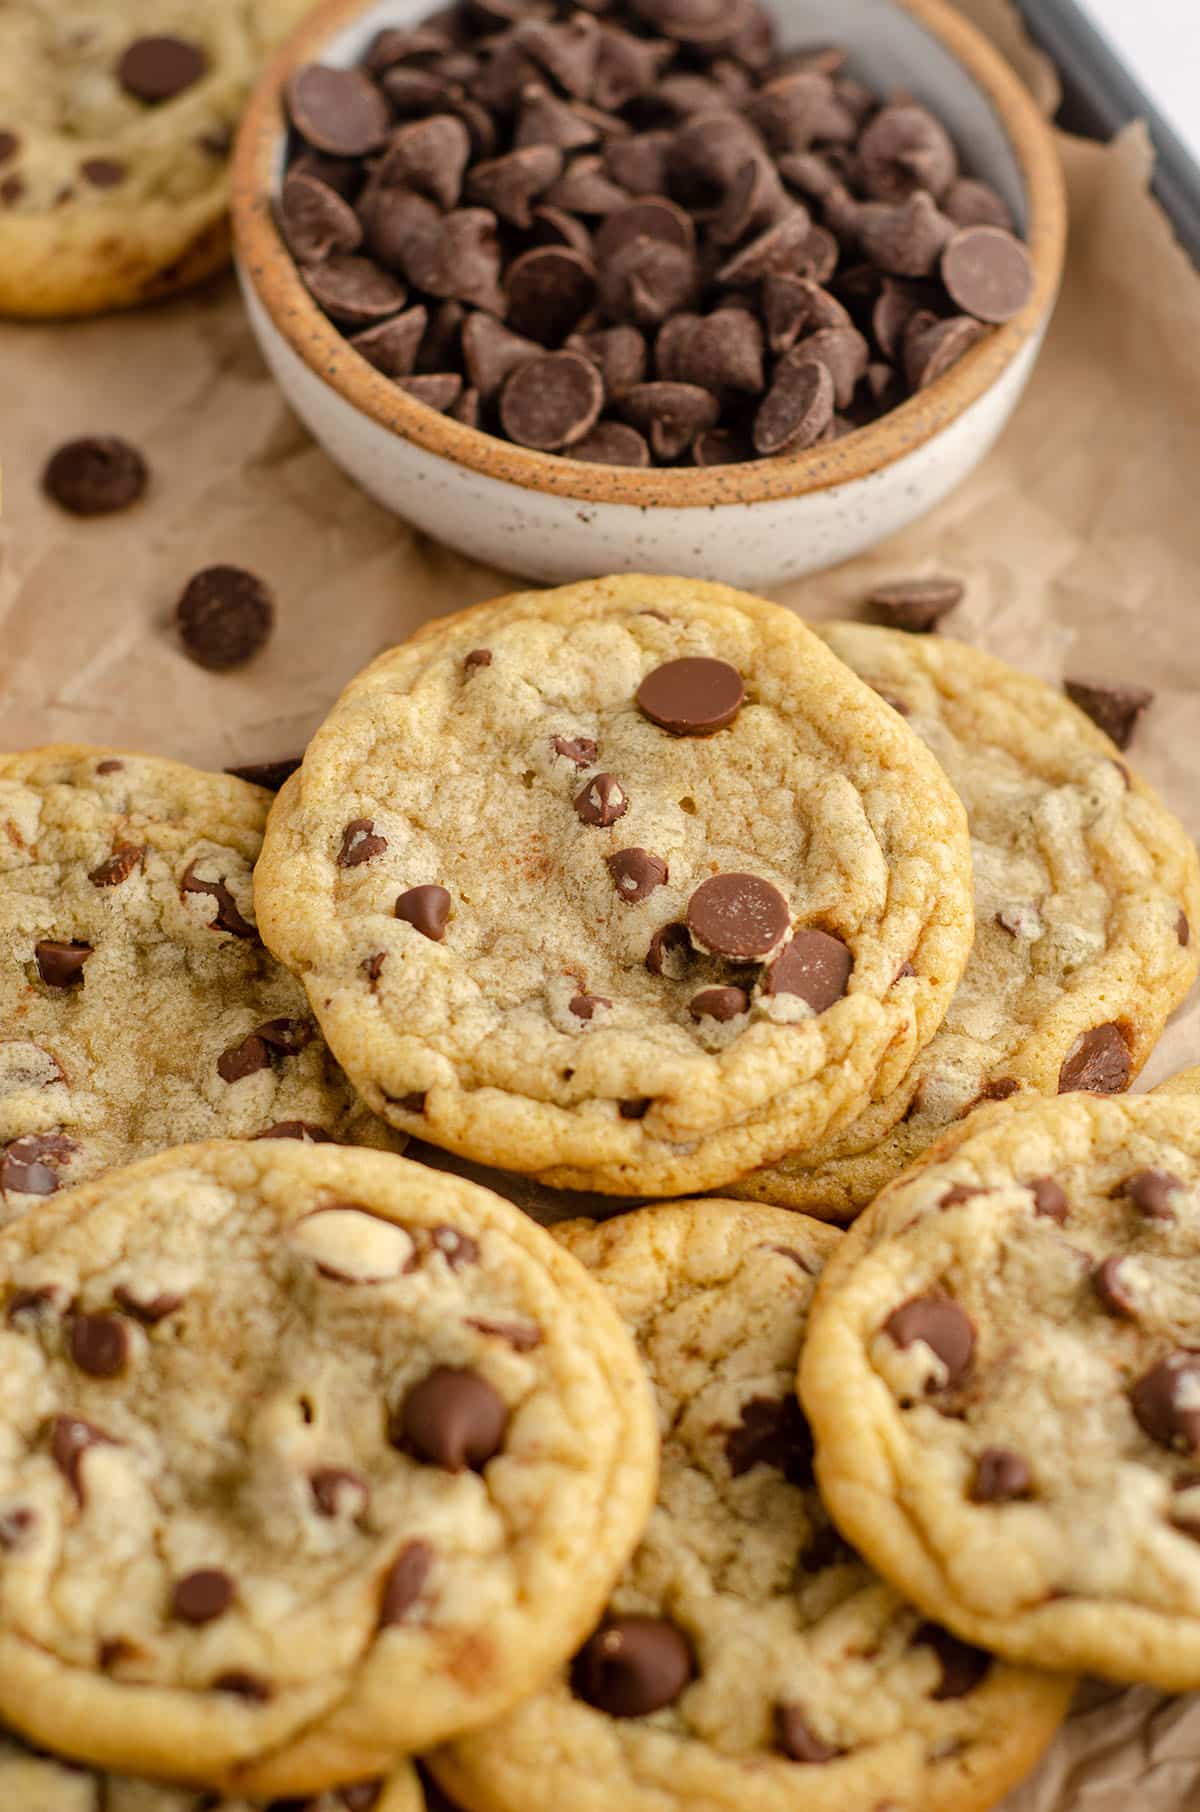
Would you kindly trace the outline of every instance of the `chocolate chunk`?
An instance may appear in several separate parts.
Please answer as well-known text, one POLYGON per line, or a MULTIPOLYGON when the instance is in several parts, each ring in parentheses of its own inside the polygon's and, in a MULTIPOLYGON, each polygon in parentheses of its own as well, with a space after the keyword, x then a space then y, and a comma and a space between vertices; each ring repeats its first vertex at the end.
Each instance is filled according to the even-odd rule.
POLYGON ((644 677, 635 695, 639 709, 656 725, 677 735, 709 735, 733 722, 745 699, 744 681, 736 669, 724 660, 695 656, 676 659, 655 667, 644 677))
POLYGON ((127 880, 137 867, 141 865, 146 853, 145 848, 126 843, 119 843, 111 855, 89 872, 89 881, 98 888, 120 885, 127 880))
POLYGON ((25 1134, 10 1142, 0 1156, 0 1192, 46 1196, 55 1193, 61 1185, 56 1166, 63 1164, 77 1149, 76 1143, 60 1132, 25 1134))
POLYGON ((292 1120, 275 1123, 261 1131, 252 1135, 255 1140, 280 1138, 293 1139, 303 1143, 323 1144, 336 1142, 330 1133, 314 1123, 300 1120, 292 1120))
POLYGON ((1143 1375, 1132 1387, 1129 1393, 1131 1406, 1137 1422, 1150 1439, 1162 1447, 1194 1453, 1200 1452, 1200 1354, 1188 1349, 1178 1349, 1167 1356, 1143 1375))
POLYGON ((510 1412, 501 1396, 487 1380, 470 1369, 439 1367, 410 1389, 399 1411, 393 1415, 389 1435, 393 1445, 410 1448, 419 1459, 453 1473, 469 1468, 479 1472, 503 1447, 510 1412))
POLYGON ((576 443, 595 425, 604 402, 604 388, 598 369, 587 359, 574 352, 565 351, 546 354, 522 364, 507 380, 500 401, 500 422, 507 436, 518 444, 545 451, 557 451, 576 443))
POLYGON ((555 143, 521 141, 517 148, 501 157, 476 165, 470 175, 466 189, 470 199, 492 210, 499 218, 520 229, 528 229, 533 223, 532 203, 562 175, 564 161, 562 151, 555 143))
POLYGON ((917 190, 926 190, 936 200, 946 193, 958 176, 957 154, 947 132, 937 119, 924 108, 914 104, 885 105, 865 129, 857 145, 857 159, 863 187, 873 199, 891 202, 901 200, 917 190))
POLYGON ((750 1005, 749 995, 741 988, 734 986, 714 986, 699 991, 689 1002, 689 1011, 692 1017, 698 1020, 709 1016, 720 1023, 728 1022, 748 1012, 750 1005))
POLYGON ((731 1476, 738 1477, 758 1465, 769 1466, 780 1472, 789 1483, 802 1489, 813 1485, 814 1442, 808 1423, 796 1396, 790 1395, 782 1399, 758 1397, 749 1400, 742 1408, 739 1426, 729 1430, 724 1444, 731 1476))
POLYGON ((225 1050, 216 1061, 218 1074, 227 1084, 231 1084, 271 1067, 271 1052, 265 1041, 253 1032, 225 1050))
POLYGON ((892 581, 874 588, 868 595, 868 602, 881 613, 890 626, 911 633, 929 633, 961 601, 964 591, 962 582, 951 578, 931 577, 892 581))
POLYGON ((431 1234, 433 1249, 443 1257, 451 1270, 457 1271, 477 1263, 479 1258, 479 1246, 475 1240, 455 1227, 444 1224, 435 1227, 431 1234))
POLYGON ((596 270, 587 256, 568 247, 550 245, 532 249, 516 259, 509 268, 505 282, 508 323, 514 331, 545 346, 558 346, 592 307, 596 291, 596 270))
POLYGON ((80 438, 62 445, 52 456, 43 471, 42 486, 47 495, 69 513, 83 518, 104 515, 126 509, 141 499, 148 485, 148 468, 142 455, 126 441, 114 436, 80 438))
POLYGON ((1159 1169, 1150 1168, 1131 1174, 1122 1187, 1122 1192, 1142 1215, 1149 1219, 1169 1222, 1176 1219, 1171 1198, 1185 1187, 1182 1180, 1174 1173, 1159 1169))
POLYGON ((569 1011, 576 1017, 584 1021, 589 1021, 594 1017, 597 1010, 601 1008, 611 1008, 612 1000, 580 992, 574 995, 569 1002, 569 1011))
POLYGON ((416 305, 375 326, 352 335, 348 343, 375 368, 386 376, 400 379, 410 377, 428 324, 428 310, 422 305, 416 305))
POLYGON ((1136 1319, 1138 1312, 1136 1302, 1130 1293, 1127 1275, 1123 1275, 1123 1259, 1112 1254, 1092 1271, 1092 1286, 1101 1305, 1108 1313, 1120 1318, 1136 1319))
POLYGON ((1142 714, 1154 700, 1154 691, 1142 687, 1068 678, 1064 680, 1064 692, 1122 751, 1128 748, 1142 714))
POLYGON ((350 327, 367 327, 400 312, 406 300, 406 291, 400 282, 371 258, 357 254, 335 253, 304 272, 307 288, 324 312, 339 323, 350 327))
POLYGON ((193 1571, 177 1580, 172 1590, 171 1603, 171 1615, 177 1620, 195 1626, 200 1626, 216 1620, 228 1610, 235 1596, 234 1582, 227 1573, 219 1569, 210 1568, 193 1571))
POLYGON ((1032 1182, 1029 1186, 1034 1202, 1035 1215, 1050 1219, 1061 1225, 1069 1218, 1069 1203, 1067 1195, 1059 1183, 1051 1177, 1045 1176, 1032 1182))
POLYGON ((716 424, 720 411, 718 399, 696 385, 659 381, 635 385, 618 399, 617 411, 644 435, 657 459, 667 462, 677 459, 686 452, 698 434, 716 424))
POLYGON ((117 1285, 114 1290, 114 1299, 125 1312, 144 1325, 153 1326, 170 1316, 182 1305, 184 1298, 182 1294, 170 1292, 158 1292, 148 1295, 143 1295, 131 1285, 117 1285))
POLYGON ((941 1666, 941 1680, 931 1696, 937 1703, 963 1698, 983 1682, 993 1666, 993 1656, 966 1643, 932 1622, 921 1622, 913 1636, 913 1645, 930 1647, 934 1652, 941 1666))
POLYGON ((40 978, 47 986, 60 990, 65 990, 81 984, 84 978, 84 966, 94 952, 92 946, 82 941, 39 940, 35 945, 35 959, 40 978))
POLYGON ((979 1454, 970 1494, 971 1500, 976 1503, 1003 1503, 1026 1499, 1033 1495, 1033 1477, 1027 1461, 1019 1454, 1004 1448, 987 1448, 979 1454))
POLYGON ((813 358, 793 362, 790 354, 789 359, 778 367, 770 390, 755 415, 753 437, 755 451, 764 457, 787 451, 798 452, 813 446, 824 434, 833 419, 835 396, 834 380, 826 364, 813 358))
POLYGON ((130 1342, 128 1324, 119 1316, 101 1313, 79 1315, 72 1321, 69 1338, 70 1354, 76 1366, 90 1376, 107 1379, 119 1375, 125 1368, 129 1356, 130 1342))
POLYGON ((471 138, 463 121, 455 115, 442 113, 404 125, 393 132, 385 155, 374 172, 373 180, 385 187, 406 188, 429 197, 446 210, 456 207, 462 196, 464 174, 471 154, 471 138))
POLYGON ((1121 1027, 1110 1022, 1083 1033, 1075 1041, 1061 1067, 1058 1082, 1058 1093, 1084 1090, 1104 1094, 1120 1093, 1127 1088, 1132 1076, 1132 1057, 1121 1027))
POLYGON ((457 373, 419 374, 397 380, 398 387, 423 405, 443 414, 451 409, 458 399, 462 390, 462 381, 457 373))
POLYGON ((120 160, 99 158, 83 160, 80 166, 80 173, 92 186, 104 190, 120 186, 124 182, 128 172, 128 166, 120 160))
POLYGON ((468 1318, 466 1325, 480 1332, 500 1339, 517 1351, 532 1351, 542 1344, 544 1337, 543 1330, 539 1327, 528 1324, 497 1322, 484 1319, 468 1318))
POLYGON ((301 766, 302 756, 297 756, 227 768, 223 771, 234 777, 272 792, 278 792, 285 782, 301 766))
POLYGON ((374 833, 374 820, 365 818, 351 820, 345 827, 336 860, 337 865, 342 868, 357 867, 388 849, 387 839, 374 833))
POLYGON ((943 285, 959 310, 984 322, 998 324, 1010 320, 1028 304, 1034 292, 1034 272, 1027 249, 1012 233, 993 225, 974 225, 960 229, 948 242, 941 254, 940 269, 943 285))
POLYGON ((422 1595, 433 1567, 434 1551, 426 1541, 414 1540, 404 1545, 384 1576, 379 1613, 379 1628, 384 1629, 403 1623, 422 1595))
POLYGON ((311 63, 295 71, 286 84, 286 105, 293 124, 309 145, 332 156, 360 157, 383 148, 391 127, 391 117, 385 96, 365 72, 353 69, 337 69, 311 63))
POLYGON ((174 98, 208 74, 209 58, 202 46, 173 36, 141 37, 129 45, 119 60, 116 72, 121 87, 134 98, 148 104, 157 104, 174 98))
POLYGON ((801 1706, 791 1702, 776 1704, 774 1711, 774 1721, 776 1744, 779 1750, 791 1760, 798 1763, 813 1765, 825 1764, 837 1758, 843 1751, 819 1738, 812 1729, 801 1706))
POLYGON ((891 1313, 883 1325, 883 1330, 899 1347, 906 1348, 918 1341, 924 1343, 944 1366, 946 1376, 941 1386, 930 1379, 927 1390, 955 1386, 963 1381, 971 1367, 975 1345, 975 1331, 971 1320, 954 1301, 940 1294, 911 1298, 891 1313))
POLYGON ((784 895, 772 884, 752 874, 734 873, 713 876, 695 890, 687 906, 687 924, 693 943, 710 954, 740 961, 761 961, 777 949, 790 927, 790 911, 784 895))
POLYGON ((318 261, 333 253, 351 253, 357 250, 363 239, 362 223, 354 210, 337 191, 314 175, 293 169, 283 183, 279 209, 281 231, 292 254, 300 262, 318 261))
POLYGON ((452 903, 449 891, 438 884, 423 884, 407 890, 398 897, 394 910, 396 918, 408 922, 423 936, 433 941, 441 941, 444 937, 452 903))
POLYGON ((668 865, 664 860, 646 849, 637 846, 619 850, 606 858, 605 862, 619 897, 626 903, 639 903, 668 879, 668 865))
POLYGON ((599 303, 606 318, 613 323, 630 323, 646 329, 655 328, 695 300, 698 277, 696 257, 689 248, 642 233, 623 244, 599 269, 599 303))
POLYGON ((673 980, 681 980, 692 960, 693 952, 686 925, 675 921, 661 927, 653 933, 646 958, 646 967, 653 974, 664 975, 673 980))
POLYGON ((355 1520, 364 1514, 369 1504, 371 1495, 370 1483, 361 1473, 343 1468, 325 1467, 310 1473, 309 1484, 315 1509, 323 1518, 355 1520))
POLYGON ((696 1665, 691 1643, 682 1631, 669 1620, 644 1616, 609 1618, 577 1654, 571 1668, 571 1687, 576 1696, 609 1716, 620 1718, 643 1717, 674 1703, 695 1674, 696 1665))
POLYGON ((209 895, 216 903, 217 910, 209 928, 221 930, 243 939, 258 941, 257 929, 243 917, 226 883, 222 880, 209 881, 199 878, 195 873, 197 861, 193 860, 184 872, 180 883, 181 893, 188 894, 200 893, 209 895))
POLYGON ((614 775, 602 772, 593 776, 574 799, 574 809, 582 823, 607 828, 624 816, 628 809, 629 800, 614 775))
POLYGON ((243 665, 263 649, 271 634, 275 616, 274 600, 267 586, 256 575, 238 567, 221 564, 200 570, 187 584, 176 607, 176 622, 184 650, 194 662, 212 671, 227 671, 243 665))
POLYGON ((805 1001, 818 1015, 846 994, 854 963, 852 953, 840 938, 820 930, 799 928, 766 971, 763 986, 767 995, 792 994, 805 1001))
POLYGON ((274 1695, 274 1688, 265 1680, 259 1676, 244 1670, 229 1670, 216 1677, 211 1683, 212 1689, 238 1697, 252 1703, 268 1703, 274 1695))
POLYGON ((979 341, 985 330, 979 323, 968 317, 959 315, 941 321, 919 310, 912 318, 905 335, 904 364, 906 377, 913 390, 922 390, 942 376, 979 341))
POLYGON ((87 1451, 94 1446, 119 1444, 106 1431, 81 1418, 58 1414, 48 1423, 48 1435, 51 1458, 67 1481, 80 1505, 86 1501, 83 1477, 83 1460, 87 1451))
POLYGON ((598 757, 598 746, 591 738, 583 737, 569 739, 555 734, 550 740, 555 753, 570 761, 578 768, 582 769, 592 765, 598 757))

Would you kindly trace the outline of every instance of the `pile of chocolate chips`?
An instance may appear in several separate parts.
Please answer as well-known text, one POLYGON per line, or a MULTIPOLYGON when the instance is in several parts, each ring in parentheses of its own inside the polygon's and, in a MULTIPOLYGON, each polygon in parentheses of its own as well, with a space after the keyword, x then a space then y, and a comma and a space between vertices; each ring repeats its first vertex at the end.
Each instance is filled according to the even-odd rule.
POLYGON ((543 0, 464 0, 415 28, 382 30, 356 70, 307 65, 293 75, 286 94, 295 138, 279 206, 281 229, 315 300, 364 358, 424 404, 526 447, 617 465, 716 465, 798 451, 854 431, 939 377, 993 325, 1013 317, 1033 294, 1032 267, 1001 196, 961 171, 957 151, 938 119, 906 94, 879 98, 846 72, 844 52, 823 48, 781 52, 758 0, 594 0, 555 7, 543 0))

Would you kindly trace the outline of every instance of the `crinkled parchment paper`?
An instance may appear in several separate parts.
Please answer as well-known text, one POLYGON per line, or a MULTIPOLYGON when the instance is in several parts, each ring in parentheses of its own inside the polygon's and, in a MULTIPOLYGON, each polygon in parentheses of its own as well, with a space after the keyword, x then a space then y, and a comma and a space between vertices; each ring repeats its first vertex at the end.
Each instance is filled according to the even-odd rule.
MULTIPOLYGON (((507 578, 458 558, 384 514, 330 464, 284 407, 256 352, 231 281, 199 296, 128 318, 69 326, 0 325, 0 450, 5 491, 0 544, 0 747, 67 739, 117 743, 217 766, 297 753, 341 686, 367 659, 429 618, 510 588, 507 578), (240 674, 209 676, 183 658, 169 628, 174 599, 195 568, 219 561, 246 564, 271 581, 280 602, 280 626, 266 654, 240 674), (153 467, 153 489, 139 510, 105 521, 72 523, 41 498, 37 481, 46 456, 61 440, 84 432, 121 432, 143 449, 153 467)), ((969 587, 952 632, 1056 683, 1064 671, 1146 683, 1158 693, 1131 755, 1197 835, 1200 831, 1200 285, 1147 195, 1150 154, 1145 133, 1131 128, 1110 148, 1062 140, 1074 221, 1065 290, 1035 378, 1006 434, 981 469, 931 516, 867 558, 788 588, 782 598, 810 618, 855 614, 878 579, 937 570, 960 575, 969 587)), ((1005 1812, 1200 1812, 1200 1700, 1091 1687, 1039 1772, 1006 1802, 1005 1812)), ((1051 109, 1055 77, 1028 45, 1003 0, 962 0, 1051 109)), ((1200 1001, 1179 1013, 1144 1079, 1149 1083, 1200 1057, 1200 1001)))

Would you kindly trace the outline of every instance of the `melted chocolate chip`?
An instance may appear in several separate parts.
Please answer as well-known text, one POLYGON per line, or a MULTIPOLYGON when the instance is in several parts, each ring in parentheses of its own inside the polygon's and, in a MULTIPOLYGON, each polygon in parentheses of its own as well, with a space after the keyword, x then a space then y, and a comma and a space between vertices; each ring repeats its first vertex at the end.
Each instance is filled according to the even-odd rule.
POLYGON ((1051 1177, 1046 1176, 1033 1181, 1029 1186, 1033 1198, 1035 1215, 1050 1219, 1061 1225, 1067 1220, 1070 1210, 1067 1195, 1059 1183, 1051 1177))
POLYGON ((82 1474, 83 1457, 94 1446, 116 1444, 113 1437, 97 1426, 81 1418, 59 1415, 51 1419, 48 1428, 49 1443, 51 1458, 69 1484, 81 1506, 86 1500, 82 1474))
POLYGON ((477 1240, 446 1223, 434 1227, 431 1231, 431 1242, 434 1250, 440 1253, 452 1270, 457 1271, 478 1263, 480 1251, 477 1240))
POLYGON ((746 698, 743 677, 727 662, 707 657, 684 657, 665 663, 649 672, 639 686, 635 700, 645 716, 660 727, 676 735, 709 735, 733 722, 746 698))
POLYGON ((112 854, 89 872, 89 881, 97 888, 119 885, 126 881, 143 860, 146 853, 144 847, 121 843, 116 846, 112 854))
POLYGON ((1137 1422, 1150 1439, 1162 1447, 1194 1453, 1200 1452, 1200 1353, 1180 1348, 1167 1356, 1143 1375, 1130 1389, 1129 1398, 1137 1422))
POLYGON ((454 1474, 468 1468, 479 1471, 502 1449, 510 1413, 502 1397, 486 1379, 470 1369, 438 1367, 410 1390, 398 1412, 393 1416, 389 1436, 394 1445, 410 1449, 420 1459, 454 1474))
POLYGON ((129 1358, 130 1341, 128 1325, 120 1316, 99 1313, 78 1315, 71 1324, 69 1342, 71 1357, 78 1368, 90 1376, 107 1379, 117 1376, 124 1370, 129 1358))
POLYGON ((209 922, 210 928, 224 931, 234 936, 248 940, 258 941, 257 929, 243 917, 226 883, 222 880, 209 881, 199 878, 195 872, 197 864, 194 860, 184 872, 180 885, 181 892, 189 894, 207 894, 216 902, 217 912, 209 922))
POLYGON ((0 1157, 0 1192, 46 1196, 54 1194, 61 1185, 56 1167, 64 1163, 77 1149, 76 1144, 61 1132, 25 1134, 9 1144, 0 1157))
POLYGON ((605 863, 619 897, 627 903, 638 903, 668 880, 668 864, 652 852, 636 846, 618 851, 606 858, 605 863))
POLYGON ((216 1677, 211 1683, 212 1690, 223 1692, 254 1703, 267 1703, 274 1695, 274 1688, 263 1678, 243 1670, 230 1670, 216 1677))
POLYGON ((774 1713, 774 1720, 777 1748, 792 1761, 803 1764, 816 1765, 828 1763, 844 1752, 820 1739, 812 1729, 801 1706, 791 1702, 777 1704, 774 1713))
POLYGON ((370 860, 387 849, 388 843, 385 837, 375 834, 373 819, 359 818, 351 821, 345 826, 336 859, 337 865, 342 868, 356 867, 370 860))
POLYGON ((1058 1083, 1058 1092, 1088 1091, 1104 1094, 1120 1093, 1127 1088, 1132 1077, 1132 1059, 1128 1044, 1120 1027, 1110 1022, 1083 1033, 1076 1040, 1061 1067, 1058 1083))
POLYGON ((219 1618, 228 1610, 235 1596, 234 1581, 221 1569, 199 1569, 179 1578, 173 1587, 171 1601, 171 1615, 178 1620, 194 1626, 201 1626, 219 1618))
POLYGON ((763 988, 768 995, 792 994, 805 1001, 818 1015, 845 996, 854 965, 853 955, 840 938, 816 929, 799 929, 766 971, 763 988))
POLYGON ((981 1504, 1012 1502, 1030 1497, 1034 1488, 1031 1470, 1023 1456, 1010 1450, 1001 1448, 988 1448, 980 1453, 970 1494, 972 1501, 981 1504))
POLYGON ((659 928, 652 935, 646 958, 646 967, 653 974, 666 976, 672 980, 681 980, 691 962, 694 953, 686 925, 675 921, 659 928))
POLYGON ((591 1637, 575 1658, 571 1670, 571 1686, 576 1696, 614 1718, 640 1718, 674 1704, 697 1671, 691 1643, 679 1628, 667 1619, 642 1616, 611 1618, 591 1637))
MULTIPOLYGON (((962 1309, 947 1296, 929 1295, 910 1299, 892 1312, 883 1325, 883 1330, 903 1349, 918 1341, 924 1342, 941 1362, 946 1372, 944 1387, 954 1386, 962 1381, 969 1371, 974 1354, 975 1332, 972 1322, 962 1309)), ((926 1389, 940 1388, 932 1379, 926 1389)))
POLYGON ((1148 1219, 1169 1222, 1176 1219, 1171 1198, 1185 1187, 1181 1179, 1174 1173, 1159 1169, 1150 1168, 1131 1174, 1122 1187, 1123 1193, 1140 1213, 1148 1219))
POLYGON ((402 1548, 384 1577, 380 1603, 379 1626, 385 1628, 403 1623, 423 1592, 433 1566, 434 1552, 429 1543, 415 1539, 402 1548))
POLYGON ((1123 1270, 1124 1261, 1118 1255, 1111 1255, 1098 1265, 1092 1273, 1092 1286, 1101 1305, 1109 1314, 1120 1318, 1136 1319, 1138 1312, 1136 1302, 1130 1293, 1128 1275, 1123 1270))
POLYGON ((310 1475, 309 1482, 314 1505, 319 1515, 328 1518, 344 1518, 352 1520, 361 1516, 369 1505, 371 1493, 369 1481, 360 1473, 348 1469, 327 1467, 318 1469, 310 1475))
POLYGON ((935 1701, 942 1702, 965 1697, 986 1679, 993 1664, 993 1656, 965 1643, 941 1627, 931 1622, 921 1622, 913 1636, 913 1645, 931 1647, 941 1665, 941 1681, 931 1695, 935 1701))
POLYGON ((766 1465, 780 1472, 790 1484, 803 1488, 812 1486, 814 1446, 812 1434, 799 1402, 793 1395, 782 1399, 756 1397, 743 1404, 739 1426, 729 1430, 724 1445, 731 1474, 736 1478, 758 1465, 766 1465))
POLYGON ((609 1008, 613 1005, 611 1000, 581 992, 574 995, 569 1002, 569 1011, 576 1017, 584 1021, 590 1021, 599 1008, 609 1008))
POLYGON ((693 942, 708 953, 741 961, 762 960, 780 944, 790 925, 790 912, 784 895, 772 884, 752 874, 719 874, 700 884, 687 906, 687 925, 693 942))
POLYGON ((93 948, 85 942, 74 940, 67 942, 52 940, 39 940, 35 946, 35 958, 39 976, 48 987, 64 990, 81 984, 84 978, 84 965, 93 953, 93 948))
POLYGON ((700 990, 689 1002, 689 1011, 694 1020, 710 1017, 719 1022, 726 1023, 748 1012, 750 1007, 750 998, 744 989, 734 986, 716 986, 700 990))
POLYGON ((278 792, 283 785, 301 766, 302 757, 298 756, 228 768, 224 771, 233 777, 272 792, 278 792))
POLYGON ((629 802, 627 796, 614 775, 602 772, 593 776, 574 799, 574 809, 582 823, 602 827, 609 827, 627 813, 629 802))
POLYGON ((305 1143, 336 1143, 332 1134, 314 1123, 298 1120, 292 1120, 276 1123, 253 1135, 254 1140, 269 1139, 292 1139, 305 1143))
POLYGON ((598 746, 592 739, 584 737, 569 739, 555 734, 550 740, 554 752, 573 763, 576 767, 582 769, 593 765, 598 755, 598 746))
POLYGON ((184 1298, 180 1293, 159 1292, 146 1296, 140 1295, 133 1286, 117 1285, 113 1292, 115 1300, 126 1313, 144 1325, 153 1326, 170 1316, 182 1305, 184 1298))
POLYGON ((398 897, 394 910, 396 918, 408 922, 423 936, 433 941, 440 941, 444 938, 452 901, 448 890, 438 884, 424 884, 407 890, 398 897))

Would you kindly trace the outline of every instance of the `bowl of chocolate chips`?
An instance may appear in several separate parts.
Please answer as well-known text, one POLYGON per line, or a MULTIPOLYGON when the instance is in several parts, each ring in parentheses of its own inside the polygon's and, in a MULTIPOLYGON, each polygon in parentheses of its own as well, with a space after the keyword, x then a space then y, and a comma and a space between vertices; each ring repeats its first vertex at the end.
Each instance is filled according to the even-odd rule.
POLYGON ((762 588, 835 564, 872 546, 933 507, 985 456, 1030 377, 1060 283, 1066 228, 1063 188, 1050 129, 1007 64, 947 0, 459 0, 431 14, 427 0, 330 0, 296 34, 261 80, 243 124, 234 167, 234 220, 241 280, 253 328, 285 396, 334 459, 383 504, 439 540, 494 566, 556 583, 600 570, 670 571, 762 588))

